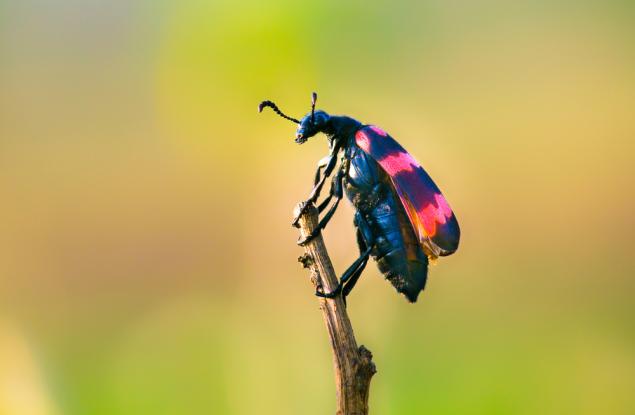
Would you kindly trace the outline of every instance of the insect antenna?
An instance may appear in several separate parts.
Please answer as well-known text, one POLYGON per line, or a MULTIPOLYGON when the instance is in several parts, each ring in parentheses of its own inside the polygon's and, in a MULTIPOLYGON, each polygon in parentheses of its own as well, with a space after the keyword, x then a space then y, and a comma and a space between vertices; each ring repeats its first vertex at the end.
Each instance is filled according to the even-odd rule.
POLYGON ((266 107, 271 107, 275 113, 276 113, 280 116, 293 122, 297 124, 301 124, 299 123, 301 122, 294 118, 288 116, 283 113, 282 112, 272 101, 267 100, 261 102, 258 107, 258 111, 261 112, 266 107))
POLYGON ((312 102, 311 117, 311 123, 314 124, 314 115, 317 96, 316 92, 314 92, 312 93, 312 97, 311 104, 312 102))

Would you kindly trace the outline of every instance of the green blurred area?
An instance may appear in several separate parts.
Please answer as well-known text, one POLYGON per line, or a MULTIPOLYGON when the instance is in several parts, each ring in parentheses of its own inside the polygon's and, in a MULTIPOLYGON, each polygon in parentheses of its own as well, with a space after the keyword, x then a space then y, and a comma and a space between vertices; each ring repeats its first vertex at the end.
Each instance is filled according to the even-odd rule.
MULTIPOLYGON (((308 112, 310 91, 318 91, 320 108, 381 126, 399 140, 424 166, 443 190, 462 226, 461 250, 432 268, 428 286, 416 305, 406 304, 371 263, 348 302, 358 341, 371 348, 379 371, 371 386, 371 410, 377 414, 635 414, 634 247, 635 49, 631 2, 384 1, 380 2, 177 2, 69 0, 64 2, 8 1, 0 6, 0 414, 322 414, 332 412, 335 402, 329 345, 311 285, 297 262, 296 230, 289 226, 292 207, 309 193, 316 162, 327 152, 325 139, 317 136, 301 148, 292 142, 295 126, 269 113, 257 115, 256 104, 270 98, 295 118, 308 112)), ((342 271, 356 256, 351 207, 342 207, 324 235, 337 269, 342 271)))

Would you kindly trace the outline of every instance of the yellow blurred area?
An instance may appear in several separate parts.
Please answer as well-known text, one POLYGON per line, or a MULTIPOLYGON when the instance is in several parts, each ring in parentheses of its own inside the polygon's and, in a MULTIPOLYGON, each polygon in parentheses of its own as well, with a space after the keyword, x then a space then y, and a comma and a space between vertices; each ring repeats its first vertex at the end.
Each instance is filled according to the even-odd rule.
MULTIPOLYGON (((269 112, 257 114, 257 103, 270 98, 292 117, 309 112, 311 91, 319 93, 318 108, 382 126, 418 159, 442 189, 462 225, 462 243, 456 255, 439 260, 417 305, 406 304, 371 263, 347 302, 358 340, 372 350, 379 371, 371 385, 371 411, 378 414, 631 414, 635 412, 634 249, 635 63, 632 4, 618 1, 505 2, 498 0, 468 1, 272 2, 67 0, 62 2, 10 1, 0 6, 0 415, 61 414, 322 414, 334 410, 334 396, 330 349, 317 304, 304 271, 297 262, 296 230, 289 226, 293 206, 309 193, 317 161, 327 153, 326 140, 317 136, 301 147, 292 142, 295 126, 269 112)), ((350 205, 343 204, 324 235, 338 271, 357 258, 350 205)))
POLYGON ((55 414, 46 390, 42 385, 41 374, 39 373, 29 346, 17 330, 4 323, 0 323, 0 414, 46 415, 55 414))

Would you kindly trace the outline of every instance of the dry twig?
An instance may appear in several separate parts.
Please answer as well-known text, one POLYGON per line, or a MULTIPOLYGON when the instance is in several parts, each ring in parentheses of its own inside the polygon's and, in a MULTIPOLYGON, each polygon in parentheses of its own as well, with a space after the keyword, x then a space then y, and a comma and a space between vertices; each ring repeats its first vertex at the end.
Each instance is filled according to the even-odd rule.
MULTIPOLYGON (((368 415, 368 403, 370 382, 373 375, 376 371, 371 352, 362 345, 358 348, 350 321, 348 317, 345 303, 340 295, 333 299, 319 298, 320 305, 331 342, 335 373, 337 408, 337 415, 368 415)), ((305 245, 305 254, 298 259, 304 267, 310 269, 310 277, 314 286, 325 292, 330 292, 336 289, 338 282, 321 234, 305 245)), ((306 208, 299 221, 300 232, 302 237, 306 237, 318 225, 318 213, 316 207, 312 205, 306 208)), ((296 207, 295 213, 300 212, 301 204, 296 207)))

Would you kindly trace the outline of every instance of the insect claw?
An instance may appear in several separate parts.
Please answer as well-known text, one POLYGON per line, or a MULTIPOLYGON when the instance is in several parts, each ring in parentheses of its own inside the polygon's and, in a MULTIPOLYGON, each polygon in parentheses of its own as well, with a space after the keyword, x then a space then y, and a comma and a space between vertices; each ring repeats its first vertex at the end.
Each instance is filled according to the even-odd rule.
POLYGON ((321 292, 316 289, 315 295, 322 298, 326 298, 333 299, 340 295, 342 290, 341 284, 338 284, 338 287, 333 291, 329 293, 327 293, 321 292))

